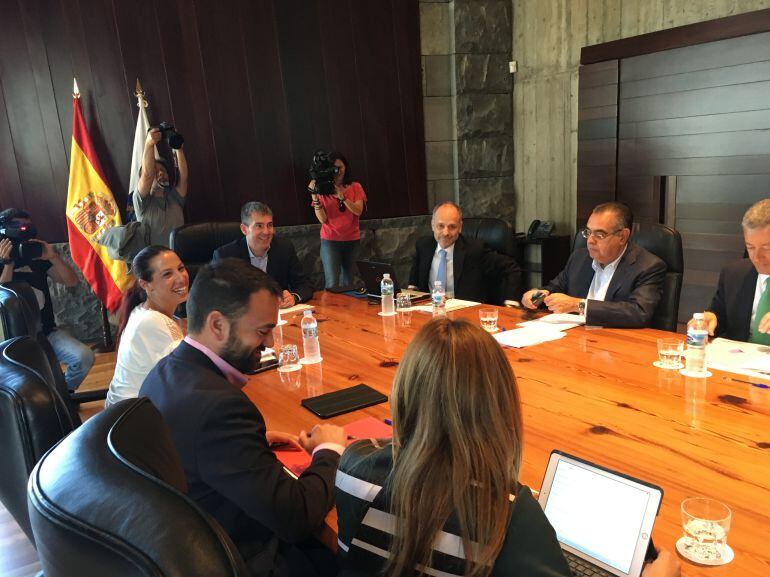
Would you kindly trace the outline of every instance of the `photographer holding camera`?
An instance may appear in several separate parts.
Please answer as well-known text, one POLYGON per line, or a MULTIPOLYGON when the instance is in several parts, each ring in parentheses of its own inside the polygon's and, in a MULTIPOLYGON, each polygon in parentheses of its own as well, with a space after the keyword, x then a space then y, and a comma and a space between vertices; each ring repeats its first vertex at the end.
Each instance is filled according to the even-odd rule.
POLYGON ((48 284, 48 278, 67 287, 75 287, 79 282, 77 274, 58 254, 51 245, 35 238, 37 232, 28 212, 15 208, 10 208, 0 212, 0 223, 4 237, 0 242, 0 262, 4 264, 0 279, 0 284, 13 280, 25 282, 31 286, 37 298, 41 313, 42 329, 53 349, 59 362, 66 364, 65 380, 70 391, 75 390, 83 381, 94 363, 95 355, 91 349, 76 339, 66 331, 56 327, 52 301, 48 284))
POLYGON ((172 230, 184 224, 184 205, 188 190, 188 168, 187 161, 183 148, 183 139, 168 123, 161 123, 159 127, 150 128, 146 139, 137 193, 132 194, 136 219, 149 230, 149 244, 169 247, 169 237, 172 230), (169 171, 164 160, 155 158, 155 146, 164 137, 176 154, 179 173, 178 181, 174 187, 170 184, 169 171))
POLYGON ((353 268, 357 258, 360 244, 360 231, 359 218, 365 209, 366 195, 360 183, 352 181, 348 162, 340 152, 316 152, 310 172, 312 179, 308 185, 315 216, 321 224, 321 248, 320 253, 324 271, 326 288, 350 285, 353 277, 353 268))

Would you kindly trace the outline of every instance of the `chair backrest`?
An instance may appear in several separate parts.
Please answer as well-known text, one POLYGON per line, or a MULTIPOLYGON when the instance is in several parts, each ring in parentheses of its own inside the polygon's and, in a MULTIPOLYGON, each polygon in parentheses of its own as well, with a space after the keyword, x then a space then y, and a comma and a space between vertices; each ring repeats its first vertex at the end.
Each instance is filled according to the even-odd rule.
POLYGON ((185 495, 187 489, 182 465, 167 427, 160 414, 147 398, 126 400, 111 406, 90 419, 43 457, 31 474, 28 489, 29 513, 45 577, 100 577, 106 575, 113 577, 151 576, 156 577, 227 577, 248 575, 241 557, 231 540, 218 524, 185 495))
MULTIPOLYGON (((492 250, 515 259, 516 252, 513 228, 508 222, 497 218, 482 217, 480 218, 464 218, 462 232, 464 236, 482 241, 492 250)), ((508 293, 505 279, 487 279, 485 302, 493 304, 502 305, 508 293)))
POLYGON ((30 539, 34 542, 27 509, 26 487, 29 476, 34 466, 47 451, 73 430, 74 426, 67 407, 56 389, 50 366, 44 352, 36 340, 28 336, 10 339, 0 343, 0 440, 0 453, 3 469, 0 479, 0 499, 30 539))
POLYGON ((239 222, 206 222, 202 223, 185 225, 172 231, 170 237, 170 248, 175 251, 186 267, 189 273, 191 283, 200 267, 211 261, 214 251, 221 246, 243 237, 239 222))
POLYGON ((491 249, 508 256, 515 257, 515 246, 513 230, 511 224, 503 220, 496 218, 483 217, 483 218, 464 218, 462 231, 465 236, 481 240, 491 249))
MULTIPOLYGON (((665 225, 656 223, 634 222, 630 241, 637 244, 663 260, 667 267, 667 273, 664 281, 662 297, 653 317, 651 327, 669 331, 676 331, 678 312, 684 271, 682 242, 680 233, 675 229, 665 225)), ((575 248, 581 248, 586 246, 586 241, 578 231, 575 237, 575 248)))
POLYGON ((3 329, 3 335, 6 339, 10 338, 28 336, 34 338, 39 344, 48 360, 56 389, 68 408, 71 418, 77 426, 81 423, 78 411, 78 405, 70 396, 61 366, 47 337, 43 332, 39 304, 31 286, 27 282, 13 281, 0 285, 0 325, 3 329))

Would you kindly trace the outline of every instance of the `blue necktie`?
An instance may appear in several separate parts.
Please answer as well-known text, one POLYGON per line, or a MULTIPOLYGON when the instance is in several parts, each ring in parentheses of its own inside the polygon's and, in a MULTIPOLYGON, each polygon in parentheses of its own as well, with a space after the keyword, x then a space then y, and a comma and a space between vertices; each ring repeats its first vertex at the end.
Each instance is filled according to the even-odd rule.
POLYGON ((446 250, 442 249, 439 252, 439 261, 436 278, 435 280, 440 280, 445 291, 447 290, 447 254, 446 250))

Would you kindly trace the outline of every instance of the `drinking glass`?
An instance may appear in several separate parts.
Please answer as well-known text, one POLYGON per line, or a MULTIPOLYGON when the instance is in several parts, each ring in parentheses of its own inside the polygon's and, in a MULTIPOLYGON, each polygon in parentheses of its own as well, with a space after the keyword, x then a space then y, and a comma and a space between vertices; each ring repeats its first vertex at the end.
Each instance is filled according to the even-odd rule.
POLYGON ((278 360, 279 365, 278 370, 280 372, 289 372, 301 369, 301 365, 299 359, 298 349, 296 344, 284 344, 280 349, 278 360))
POLYGON ((681 514, 684 533, 682 540, 683 554, 693 561, 708 564, 717 564, 725 559, 727 555, 727 538, 730 528, 732 514, 730 508, 718 501, 710 498, 695 497, 686 499, 681 504, 681 514))
POLYGON ((497 328, 498 314, 498 310, 494 308, 483 308, 479 310, 479 316, 482 328, 488 332, 496 332, 498 327, 497 328))
POLYGON ((659 362, 657 366, 664 369, 678 369, 682 368, 681 358, 683 353, 683 347, 684 343, 681 339, 671 338, 658 338, 657 343, 659 362))
POLYGON ((410 294, 403 292, 399 292, 396 297, 396 311, 403 311, 411 309, 411 303, 410 294))

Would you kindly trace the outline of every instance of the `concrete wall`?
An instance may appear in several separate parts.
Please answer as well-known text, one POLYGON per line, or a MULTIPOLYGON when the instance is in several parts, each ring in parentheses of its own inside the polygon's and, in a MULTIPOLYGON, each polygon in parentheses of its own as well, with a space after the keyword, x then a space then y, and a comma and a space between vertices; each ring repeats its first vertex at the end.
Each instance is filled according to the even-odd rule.
POLYGON ((581 47, 770 7, 769 0, 513 0, 513 59, 518 61, 519 70, 514 79, 513 118, 514 179, 517 230, 525 230, 529 222, 536 218, 556 221, 559 233, 570 233, 574 229, 576 202, 577 124, 578 70, 581 47))

